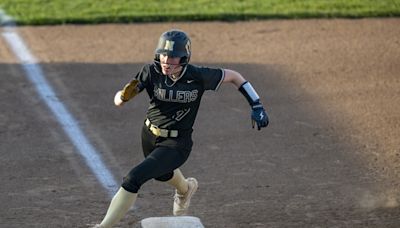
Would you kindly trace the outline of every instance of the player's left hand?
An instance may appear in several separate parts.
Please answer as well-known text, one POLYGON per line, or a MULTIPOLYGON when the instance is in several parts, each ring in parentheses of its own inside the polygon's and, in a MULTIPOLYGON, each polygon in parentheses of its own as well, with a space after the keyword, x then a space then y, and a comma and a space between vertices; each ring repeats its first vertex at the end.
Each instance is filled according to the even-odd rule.
POLYGON ((261 130, 261 128, 266 127, 269 123, 269 119, 267 114, 264 108, 260 102, 259 104, 253 105, 252 108, 251 118, 252 120, 252 126, 254 129, 255 125, 256 123, 257 125, 258 130, 261 130))

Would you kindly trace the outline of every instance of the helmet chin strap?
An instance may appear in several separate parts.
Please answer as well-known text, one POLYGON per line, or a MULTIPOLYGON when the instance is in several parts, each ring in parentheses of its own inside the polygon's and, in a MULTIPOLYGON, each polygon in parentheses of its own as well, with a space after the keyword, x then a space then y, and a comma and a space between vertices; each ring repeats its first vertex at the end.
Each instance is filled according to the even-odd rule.
POLYGON ((182 70, 180 71, 178 76, 174 76, 174 74, 170 73, 172 74, 169 74, 165 75, 169 77, 165 77, 165 83, 168 87, 172 87, 185 73, 187 68, 187 64, 183 64, 178 66, 175 65, 173 69, 171 71, 173 72, 176 67, 182 66, 182 70), (172 84, 168 84, 168 82, 167 78, 170 78, 173 82, 172 84))
POLYGON ((185 73, 187 68, 187 63, 183 63, 179 65, 170 65, 170 67, 175 67, 171 70, 173 71, 176 67, 181 66, 182 66, 182 71, 181 69, 180 73, 178 77, 173 76, 173 74, 165 74, 162 72, 162 68, 160 60, 156 57, 154 60, 154 62, 156 66, 156 68, 155 68, 157 72, 166 76, 165 79, 165 83, 168 87, 172 87, 185 73), (168 77, 172 82, 172 84, 168 84, 168 77))
POLYGON ((172 79, 170 80, 177 80, 181 77, 181 73, 183 69, 183 66, 181 65, 169 65, 169 69, 171 73, 166 75, 168 76, 172 79), (173 73, 175 70, 176 69, 180 67, 182 67, 182 69, 178 72, 173 73), (179 75, 176 75, 176 73, 179 73, 179 75))

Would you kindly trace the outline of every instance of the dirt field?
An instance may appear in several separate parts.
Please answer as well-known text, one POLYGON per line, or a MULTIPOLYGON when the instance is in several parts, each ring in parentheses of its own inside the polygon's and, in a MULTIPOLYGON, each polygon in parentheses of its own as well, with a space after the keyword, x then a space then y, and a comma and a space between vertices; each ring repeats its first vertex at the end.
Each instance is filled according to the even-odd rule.
MULTIPOLYGON (((143 63, 151 61, 158 36, 169 28, 182 28, 191 36, 193 45, 192 64, 230 68, 241 72, 256 88, 270 115, 270 126, 259 132, 251 129, 249 116, 250 110, 244 98, 230 85, 225 85, 217 93, 209 92, 204 97, 195 126, 194 140, 195 144, 191 156, 182 169, 186 176, 195 176, 199 181, 199 190, 192 201, 191 214, 200 218, 206 227, 394 227, 400 226, 400 19, 364 19, 360 20, 279 20, 232 23, 170 23, 84 26, 18 27, 18 31, 40 63, 47 78, 60 98, 79 122, 81 128, 99 152, 119 182, 135 163, 141 162, 140 132, 147 106, 147 96, 143 94, 120 110, 112 104, 114 93, 132 77, 143 63)), ((0 43, 0 146, 0 203, 0 227, 84 227, 103 218, 110 200, 105 189, 101 186, 69 140, 51 112, 40 98, 2 37, 0 43)), ((154 216, 171 216, 173 189, 162 183, 150 181, 141 190, 135 209, 129 213, 119 225, 123 227, 132 227, 143 218, 154 216)))

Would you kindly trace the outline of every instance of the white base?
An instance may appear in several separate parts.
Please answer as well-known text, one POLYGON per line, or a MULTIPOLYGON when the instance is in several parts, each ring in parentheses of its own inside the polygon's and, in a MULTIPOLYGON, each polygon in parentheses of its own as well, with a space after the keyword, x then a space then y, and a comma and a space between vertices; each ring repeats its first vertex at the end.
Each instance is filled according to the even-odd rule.
POLYGON ((190 216, 173 216, 169 217, 152 217, 144 219, 141 222, 141 227, 144 228, 204 228, 204 227, 199 218, 190 216))

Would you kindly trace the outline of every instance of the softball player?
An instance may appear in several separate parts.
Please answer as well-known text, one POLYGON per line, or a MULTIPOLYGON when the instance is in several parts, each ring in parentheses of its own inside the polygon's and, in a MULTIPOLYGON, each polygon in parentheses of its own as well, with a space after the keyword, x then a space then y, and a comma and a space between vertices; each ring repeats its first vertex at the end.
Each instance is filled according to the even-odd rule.
POLYGON ((147 111, 147 118, 144 122, 141 135, 142 141, 142 147, 145 159, 128 173, 124 178, 120 188, 113 198, 102 222, 94 227, 111 227, 123 217, 136 200, 138 191, 144 183, 153 178, 159 181, 166 182, 176 188, 173 206, 173 214, 179 216, 187 213, 191 198, 198 188, 198 181, 194 178, 185 178, 179 168, 189 157, 193 144, 192 137, 193 127, 203 93, 207 90, 218 90, 222 83, 227 82, 233 83, 249 102, 252 112, 251 116, 253 127, 257 125, 258 130, 268 125, 269 120, 258 95, 250 83, 243 78, 241 74, 233 70, 202 67, 189 64, 191 53, 191 41, 185 32, 178 30, 169 30, 162 34, 156 49, 154 62, 143 66, 133 79, 120 91, 116 93, 114 100, 115 106, 121 106, 145 89, 150 99, 150 104, 147 111))

